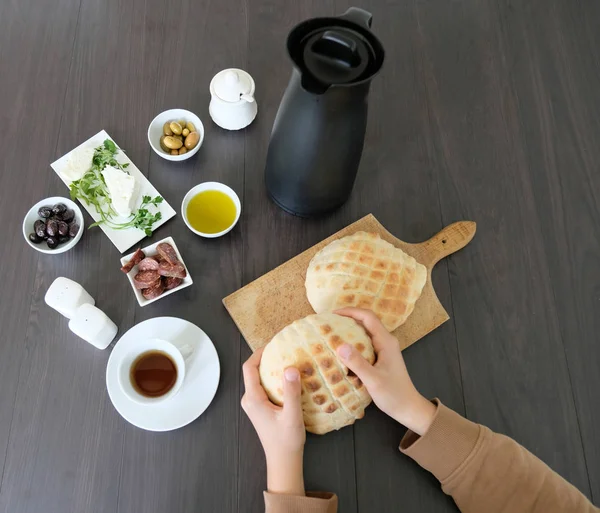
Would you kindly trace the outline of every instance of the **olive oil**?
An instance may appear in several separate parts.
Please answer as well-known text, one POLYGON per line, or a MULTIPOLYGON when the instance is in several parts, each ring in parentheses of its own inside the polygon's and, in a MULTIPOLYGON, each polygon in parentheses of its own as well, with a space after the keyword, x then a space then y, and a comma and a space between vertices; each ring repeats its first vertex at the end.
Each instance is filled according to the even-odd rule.
POLYGON ((226 193, 216 190, 207 190, 196 194, 190 201, 186 210, 187 220, 194 229, 200 232, 208 234, 213 234, 221 232, 230 227, 235 221, 237 210, 234 202, 226 193))

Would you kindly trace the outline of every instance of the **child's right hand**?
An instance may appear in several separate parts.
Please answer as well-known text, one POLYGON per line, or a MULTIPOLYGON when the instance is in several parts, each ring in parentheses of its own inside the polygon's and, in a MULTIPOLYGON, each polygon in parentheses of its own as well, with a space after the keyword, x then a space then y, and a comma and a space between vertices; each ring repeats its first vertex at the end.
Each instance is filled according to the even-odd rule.
POLYGON ((432 403, 419 394, 412 382, 405 365, 397 339, 388 332, 373 312, 356 308, 345 308, 334 312, 340 315, 350 317, 362 324, 371 337, 377 357, 376 363, 372 366, 350 345, 344 344, 337 349, 337 353, 345 365, 359 377, 366 387, 375 403, 382 411, 419 435, 423 435, 432 423, 436 408, 432 403))

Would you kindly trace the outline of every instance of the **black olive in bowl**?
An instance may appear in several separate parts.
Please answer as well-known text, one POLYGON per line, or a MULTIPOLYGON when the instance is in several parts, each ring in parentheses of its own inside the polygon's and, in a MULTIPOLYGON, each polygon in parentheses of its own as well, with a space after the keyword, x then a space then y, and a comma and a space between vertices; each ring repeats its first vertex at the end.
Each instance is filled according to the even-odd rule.
POLYGON ((46 219, 50 217, 52 214, 52 208, 48 206, 42 206, 38 211, 38 215, 42 218, 46 219))
POLYGON ((50 237, 54 237, 58 235, 58 223, 57 221, 53 219, 49 219, 46 223, 46 232, 50 237))
POLYGON ((64 236, 68 235, 69 231, 69 226, 66 222, 62 221, 58 221, 57 223, 58 227, 58 232, 59 236, 64 236))
POLYGON ((34 243, 37 244, 41 243, 44 239, 34 232, 33 232, 29 234, 29 240, 34 243))
POLYGON ((52 213, 55 215, 60 215, 67 211, 67 207, 66 205, 62 203, 58 203, 52 207, 52 213))
POLYGON ((74 211, 71 209, 67 209, 65 212, 60 215, 60 219, 65 222, 69 223, 74 220, 75 215, 74 211))
POLYGON ((69 236, 72 238, 74 238, 77 234, 78 233, 80 228, 78 224, 74 222, 74 223, 71 224, 69 228, 69 236))
POLYGON ((34 224, 34 232, 41 238, 43 238, 46 233, 46 223, 42 220, 37 220, 34 224))

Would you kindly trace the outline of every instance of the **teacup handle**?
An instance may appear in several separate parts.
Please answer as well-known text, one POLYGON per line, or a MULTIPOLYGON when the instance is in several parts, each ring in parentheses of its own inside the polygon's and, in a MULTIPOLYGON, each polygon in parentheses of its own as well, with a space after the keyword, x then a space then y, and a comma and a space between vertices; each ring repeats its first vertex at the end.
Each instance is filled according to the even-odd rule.
POLYGON ((192 347, 187 344, 177 348, 181 354, 184 360, 186 360, 192 355, 194 351, 192 347))

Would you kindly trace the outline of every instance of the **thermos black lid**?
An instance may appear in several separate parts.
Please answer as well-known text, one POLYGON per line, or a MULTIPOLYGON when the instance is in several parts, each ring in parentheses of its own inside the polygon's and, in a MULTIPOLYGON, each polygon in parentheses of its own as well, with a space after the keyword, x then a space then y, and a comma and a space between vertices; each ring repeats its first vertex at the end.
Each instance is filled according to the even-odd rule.
POLYGON ((364 73, 373 57, 373 51, 369 44, 355 31, 341 27, 333 27, 318 30, 308 35, 303 41, 303 57, 306 70, 315 78, 324 84, 341 84, 353 82, 360 78, 364 73))
POLYGON ((317 18, 305 21, 293 29, 288 38, 288 50, 292 59, 298 67, 302 74, 307 76, 303 83, 316 83, 325 89, 333 85, 348 85, 372 78, 380 70, 384 57, 384 52, 381 44, 369 29, 371 20, 371 14, 359 8, 351 8, 341 17, 317 18))

